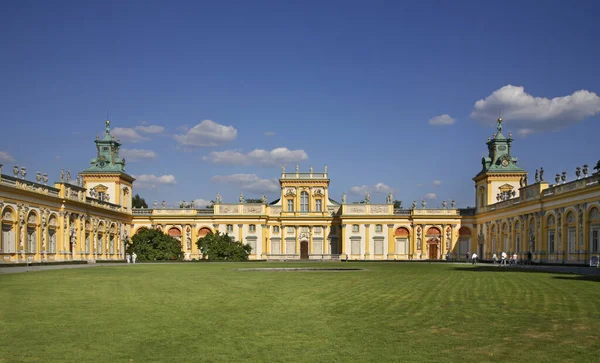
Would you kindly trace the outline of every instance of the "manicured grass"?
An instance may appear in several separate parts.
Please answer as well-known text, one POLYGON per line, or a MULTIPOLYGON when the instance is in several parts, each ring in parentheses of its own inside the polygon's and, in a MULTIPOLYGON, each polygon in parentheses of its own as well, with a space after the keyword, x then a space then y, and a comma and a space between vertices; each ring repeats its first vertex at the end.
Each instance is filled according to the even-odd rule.
POLYGON ((0 275, 0 362, 292 362, 378 362, 383 361, 428 362, 597 362, 600 346, 600 280, 572 275, 549 274, 463 264, 391 263, 308 263, 307 267, 361 267, 369 270, 350 272, 287 272, 239 271, 235 268, 276 267, 299 267, 303 264, 254 263, 250 264, 220 263, 146 264, 59 270, 0 275))

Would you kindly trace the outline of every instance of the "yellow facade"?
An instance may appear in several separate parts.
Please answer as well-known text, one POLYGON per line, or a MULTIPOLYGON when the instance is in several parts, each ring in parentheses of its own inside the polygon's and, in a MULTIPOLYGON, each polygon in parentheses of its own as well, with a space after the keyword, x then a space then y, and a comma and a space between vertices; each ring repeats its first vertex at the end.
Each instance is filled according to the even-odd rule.
MULTIPOLYGON (((600 253, 600 175, 584 173, 573 181, 557 180, 553 185, 545 181, 526 182, 527 172, 516 167, 516 159, 510 155, 511 138, 502 137, 500 119, 497 134, 488 143, 491 157, 482 159, 483 170, 474 178, 476 208, 462 209, 453 207, 431 208, 415 205, 407 209, 394 209, 390 195, 386 204, 371 204, 368 195, 362 203, 350 203, 334 201, 329 194, 330 181, 326 168, 322 171, 282 171, 280 176, 281 194, 275 202, 247 203, 242 198, 234 203, 223 203, 218 195, 214 207, 172 209, 156 205, 147 209, 132 209, 130 203, 135 179, 123 172, 84 171, 75 186, 67 179, 48 187, 42 180, 29 181, 17 166, 12 176, 0 173, 0 208, 2 219, 2 233, 0 237, 0 263, 7 263, 82 260, 80 261, 124 260, 123 241, 142 227, 159 229, 180 239, 187 260, 202 258, 195 243, 199 236, 216 231, 230 234, 237 240, 252 246, 251 259, 272 260, 310 259, 317 260, 422 260, 450 258, 463 260, 467 253, 477 252, 481 258, 490 259, 493 253, 518 254, 520 259, 532 258, 536 262, 582 264, 600 253)), ((111 140, 107 122, 107 144, 111 140)))

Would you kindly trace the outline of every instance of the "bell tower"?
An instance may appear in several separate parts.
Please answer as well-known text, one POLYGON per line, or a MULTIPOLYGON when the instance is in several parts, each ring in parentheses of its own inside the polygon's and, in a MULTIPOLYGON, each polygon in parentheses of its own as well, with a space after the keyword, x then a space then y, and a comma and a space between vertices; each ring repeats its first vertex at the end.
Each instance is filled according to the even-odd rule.
POLYGON ((97 154, 95 158, 91 159, 90 166, 80 174, 83 179, 83 185, 88 191, 88 197, 119 205, 128 209, 131 209, 132 189, 132 185, 134 178, 125 172, 125 159, 120 157, 119 153, 121 145, 119 140, 115 140, 110 130, 110 121, 106 119, 105 126, 105 133, 102 138, 96 137, 95 144, 96 144, 97 154))
POLYGON ((517 165, 518 159, 511 154, 512 134, 507 138, 502 134, 502 119, 498 117, 496 131, 492 138, 488 138, 487 144, 488 148, 488 156, 482 159, 482 170, 474 177, 476 192, 476 207, 477 211, 486 206, 505 200, 518 197, 521 180, 526 177, 527 172, 517 165))

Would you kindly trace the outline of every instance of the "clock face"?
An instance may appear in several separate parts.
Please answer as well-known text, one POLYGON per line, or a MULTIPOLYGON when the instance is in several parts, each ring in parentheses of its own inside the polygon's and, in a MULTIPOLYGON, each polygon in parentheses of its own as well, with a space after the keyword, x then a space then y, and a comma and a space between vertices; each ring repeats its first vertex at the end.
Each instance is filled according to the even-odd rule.
POLYGON ((507 165, 508 167, 508 160, 506 159, 505 158, 502 162, 502 166, 506 167, 507 165))

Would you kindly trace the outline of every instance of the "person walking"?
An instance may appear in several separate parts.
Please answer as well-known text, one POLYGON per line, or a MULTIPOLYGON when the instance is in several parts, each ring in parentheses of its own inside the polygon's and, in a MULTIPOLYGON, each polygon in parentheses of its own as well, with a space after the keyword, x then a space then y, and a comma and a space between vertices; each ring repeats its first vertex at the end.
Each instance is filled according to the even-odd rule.
POLYGON ((528 264, 531 265, 532 263, 532 255, 531 251, 528 251, 528 255, 527 253, 528 259, 528 264))
POLYGON ((470 254, 467 250, 466 255, 466 263, 468 263, 469 262, 470 254))
POLYGON ((516 252, 514 253, 513 254, 512 259, 515 266, 518 264, 518 256, 516 252))
POLYGON ((131 258, 130 254, 126 254, 126 260, 129 265, 130 262, 130 258, 131 258))
POLYGON ((493 263, 493 265, 496 265, 497 263, 498 258, 496 254, 494 253, 492 257, 493 263))
POLYGON ((506 266, 506 260, 507 256, 506 252, 503 251, 501 255, 501 265, 506 266))
POLYGON ((476 265, 477 261, 477 255, 478 254, 474 253, 472 255, 472 264, 475 265, 476 265))
POLYGON ((132 255, 132 260, 134 264, 136 263, 137 255, 134 251, 132 255))

